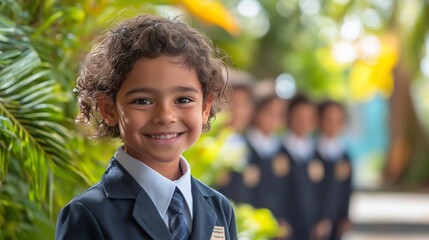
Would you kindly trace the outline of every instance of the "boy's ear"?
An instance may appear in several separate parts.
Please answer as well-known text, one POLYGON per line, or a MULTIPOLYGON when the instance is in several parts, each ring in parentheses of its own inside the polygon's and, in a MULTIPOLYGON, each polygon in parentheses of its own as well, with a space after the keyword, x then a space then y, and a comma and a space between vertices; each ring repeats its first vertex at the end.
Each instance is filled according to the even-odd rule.
POLYGON ((204 100, 203 101, 202 112, 203 122, 204 124, 208 122, 209 117, 211 108, 213 102, 213 98, 212 95, 210 95, 204 100))
POLYGON ((111 97, 104 95, 98 95, 97 98, 98 109, 99 109, 101 116, 102 114, 103 119, 108 126, 113 127, 117 125, 118 124, 118 120, 116 112, 113 101, 112 101, 111 97))

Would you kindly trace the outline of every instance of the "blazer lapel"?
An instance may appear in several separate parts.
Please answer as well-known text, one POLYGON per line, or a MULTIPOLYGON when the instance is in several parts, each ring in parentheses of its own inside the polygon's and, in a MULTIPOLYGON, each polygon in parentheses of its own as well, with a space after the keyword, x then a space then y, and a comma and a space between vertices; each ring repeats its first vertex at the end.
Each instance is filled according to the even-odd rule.
POLYGON ((214 229, 216 222, 217 218, 215 213, 210 205, 207 201, 207 198, 210 197, 204 190, 199 187, 197 181, 192 177, 192 184, 193 206, 193 212, 194 214, 193 219, 193 223, 191 236, 191 240, 210 239, 214 229))
POLYGON ((154 239, 162 239, 168 240, 172 239, 170 232, 151 199, 150 198, 145 191, 141 190, 135 202, 133 213, 133 216, 138 223, 144 230, 149 235, 154 239))
POLYGON ((103 184, 105 189, 105 193, 108 198, 115 199, 135 199, 133 211, 133 217, 146 233, 153 239, 172 240, 171 235, 165 223, 162 219, 154 204, 148 195, 120 164, 116 159, 112 159, 112 160, 102 179, 103 184))

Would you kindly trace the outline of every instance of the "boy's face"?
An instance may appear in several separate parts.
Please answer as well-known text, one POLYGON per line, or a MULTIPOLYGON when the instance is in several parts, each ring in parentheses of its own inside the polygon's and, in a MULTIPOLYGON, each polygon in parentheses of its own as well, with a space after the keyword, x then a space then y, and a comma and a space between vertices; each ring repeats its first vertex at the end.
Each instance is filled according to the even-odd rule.
POLYGON ((306 137, 313 132, 316 124, 316 117, 315 108, 310 104, 300 104, 296 106, 292 112, 289 117, 290 122, 289 124, 291 129, 294 133, 295 134, 300 137, 306 137))
POLYGON ((107 124, 111 126, 119 125, 120 134, 125 146, 125 151, 135 158, 154 168, 163 163, 174 163, 178 161, 181 154, 195 142, 201 134, 203 125, 208 119, 212 100, 203 101, 202 87, 195 70, 184 65, 181 57, 161 56, 154 59, 140 59, 135 62, 132 70, 122 84, 117 94, 112 113, 103 114, 107 124))
POLYGON ((234 129, 239 132, 243 131, 249 125, 253 111, 253 104, 251 94, 247 91, 243 89, 237 89, 233 90, 231 102, 232 102, 232 107, 230 111, 231 119, 231 124, 234 129))
POLYGON ((320 120, 320 129, 323 134, 329 137, 334 137, 338 134, 343 130, 344 124, 345 119, 343 110, 340 107, 332 105, 328 107, 327 107, 320 120))
POLYGON ((279 98, 275 98, 268 103, 259 110, 256 114, 255 119, 255 123, 258 128, 266 135, 270 135, 274 133, 281 128, 284 122, 285 111, 286 107, 286 102, 279 98))

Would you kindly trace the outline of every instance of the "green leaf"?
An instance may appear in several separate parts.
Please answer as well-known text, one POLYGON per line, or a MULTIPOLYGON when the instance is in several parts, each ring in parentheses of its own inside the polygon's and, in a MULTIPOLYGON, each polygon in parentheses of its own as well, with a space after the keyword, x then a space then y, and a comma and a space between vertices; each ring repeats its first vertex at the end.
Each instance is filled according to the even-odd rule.
MULTIPOLYGON (((15 26, 0 28, 0 34, 6 36, 10 44, 0 45, 1 58, 6 65, 0 70, 0 124, 2 144, 0 146, 0 178, 4 180, 8 171, 9 159, 16 159, 22 167, 24 175, 32 186, 29 192, 29 198, 43 202, 48 196, 48 187, 53 183, 48 183, 50 169, 49 165, 53 163, 63 165, 70 161, 70 151, 65 144, 67 140, 67 131, 63 126, 66 121, 64 114, 59 106, 60 93, 56 90, 60 88, 53 78, 52 71, 48 68, 49 64, 43 63, 34 48, 26 42, 26 37, 18 34, 26 31, 8 31, 15 26), (22 51, 14 49, 14 43, 19 42, 18 46, 25 47, 22 51)), ((10 22, 2 21, 3 25, 10 22)))

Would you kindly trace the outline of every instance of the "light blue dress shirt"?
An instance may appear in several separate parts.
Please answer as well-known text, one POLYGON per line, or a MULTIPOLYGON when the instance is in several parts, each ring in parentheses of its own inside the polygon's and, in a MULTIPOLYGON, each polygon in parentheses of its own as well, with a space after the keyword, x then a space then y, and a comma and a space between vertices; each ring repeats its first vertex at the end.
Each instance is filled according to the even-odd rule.
POLYGON ((146 192, 151 199, 168 228, 168 221, 169 217, 167 211, 176 187, 180 190, 186 202, 187 207, 184 212, 185 221, 189 229, 189 232, 192 232, 193 202, 191 187, 191 178, 190 167, 185 158, 181 156, 180 160, 180 164, 183 174, 178 180, 172 181, 166 178, 142 162, 134 158, 125 152, 121 146, 117 151, 114 156, 125 169, 138 183, 146 192))

